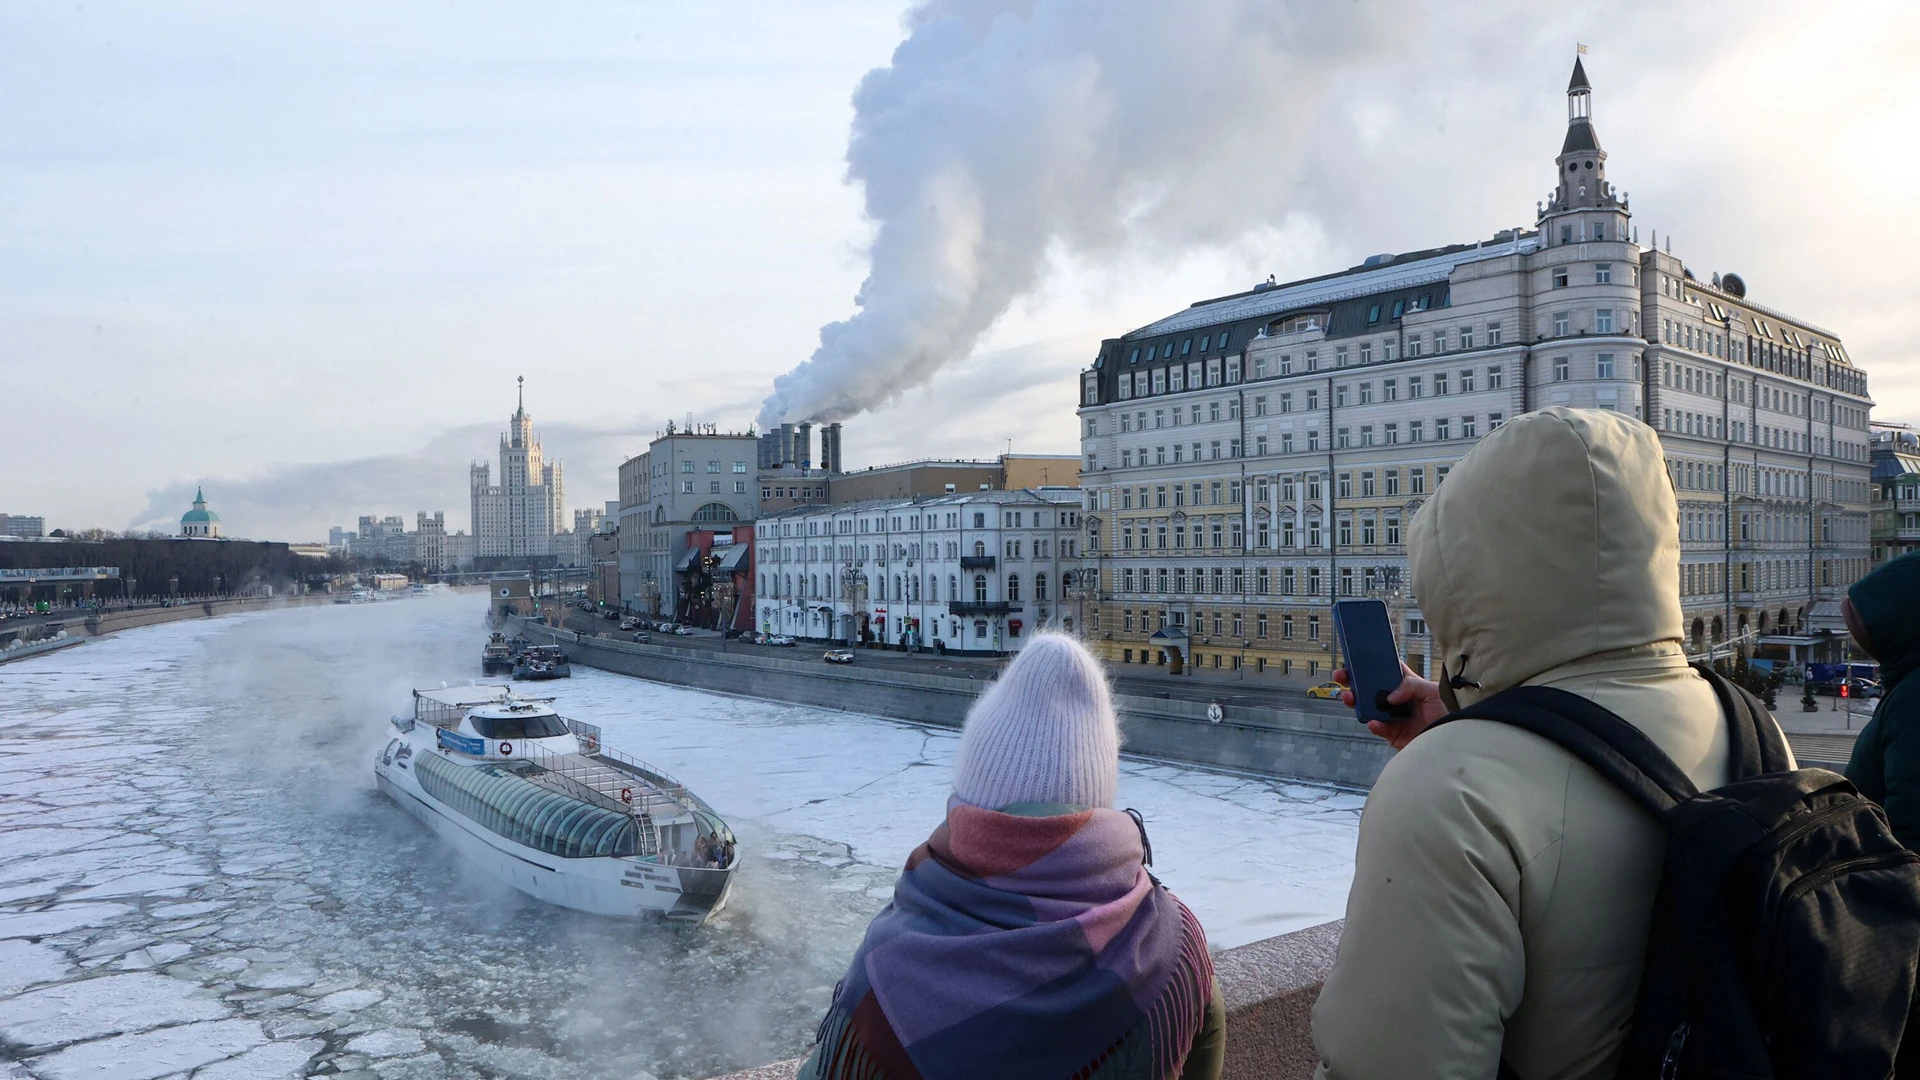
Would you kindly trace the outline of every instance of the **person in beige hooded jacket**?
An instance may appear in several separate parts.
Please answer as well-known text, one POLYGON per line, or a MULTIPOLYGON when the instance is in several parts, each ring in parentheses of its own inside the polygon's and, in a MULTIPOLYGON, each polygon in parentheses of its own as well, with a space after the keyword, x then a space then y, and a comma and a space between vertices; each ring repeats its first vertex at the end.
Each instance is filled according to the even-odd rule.
POLYGON ((1558 686, 1610 709, 1651 738, 1703 790, 1728 781, 1728 737, 1715 694, 1686 663, 1679 596, 1677 506, 1657 435, 1640 421, 1609 411, 1553 408, 1520 416, 1481 440, 1412 521, 1409 548, 1413 585, 1443 669, 1438 685, 1409 676, 1395 698, 1416 700, 1413 719, 1375 728, 1402 749, 1382 772, 1363 811, 1347 918, 1336 962, 1312 1015, 1323 1080, 1494 1080, 1503 1059, 1522 1080, 1580 1080, 1612 1076, 1636 996, 1666 838, 1659 822, 1571 754, 1539 736, 1494 721, 1464 720, 1423 731, 1436 716, 1520 684, 1558 686))

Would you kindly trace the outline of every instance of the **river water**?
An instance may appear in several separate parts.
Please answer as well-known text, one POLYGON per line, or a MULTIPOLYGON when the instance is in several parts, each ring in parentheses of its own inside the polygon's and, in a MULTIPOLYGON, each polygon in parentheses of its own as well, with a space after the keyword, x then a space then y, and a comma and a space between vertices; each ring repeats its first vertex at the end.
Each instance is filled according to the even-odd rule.
MULTIPOLYGON (((542 686, 568 715, 603 725, 609 745, 675 773, 730 821, 744 856, 730 908, 702 927, 600 920, 531 902, 468 868, 372 786, 371 760, 412 689, 476 677, 484 601, 457 595, 348 607, 303 608, 146 628, 0 667, 0 1080, 271 1080, 276 1077, 689 1079, 802 1052, 867 921, 886 901, 895 869, 942 816, 955 733, 856 715, 666 687, 581 668, 570 681, 542 686)), ((1124 764, 1120 803, 1142 809, 1155 843, 1156 873, 1195 910, 1218 948, 1338 917, 1349 882, 1359 795, 1132 760, 1124 764)))

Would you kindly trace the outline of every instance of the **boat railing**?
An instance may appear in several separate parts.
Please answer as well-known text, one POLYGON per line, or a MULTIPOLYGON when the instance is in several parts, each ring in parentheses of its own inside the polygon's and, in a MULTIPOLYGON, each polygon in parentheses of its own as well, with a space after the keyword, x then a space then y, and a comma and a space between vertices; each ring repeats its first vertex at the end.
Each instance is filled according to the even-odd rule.
POLYGON ((691 793, 686 786, 668 774, 646 763, 602 746, 595 757, 610 761, 617 768, 643 780, 680 809, 690 814, 701 808, 701 804, 691 793))
POLYGON ((600 761, 600 756, 555 753, 536 743, 528 742, 517 756, 542 770, 545 778, 568 792, 595 805, 633 815, 641 819, 644 833, 652 833, 653 819, 664 811, 667 817, 677 816, 680 800, 650 784, 636 783, 600 761))
POLYGON ((563 718, 568 730, 579 739, 583 753, 591 755, 600 753, 602 729, 598 726, 579 721, 563 718))

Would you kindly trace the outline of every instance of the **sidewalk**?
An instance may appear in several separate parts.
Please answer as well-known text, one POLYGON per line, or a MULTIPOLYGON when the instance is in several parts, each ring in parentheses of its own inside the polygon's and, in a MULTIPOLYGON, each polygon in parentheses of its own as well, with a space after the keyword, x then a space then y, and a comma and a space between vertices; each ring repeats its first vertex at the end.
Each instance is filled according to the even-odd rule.
POLYGON ((1815 696, 1820 708, 1815 712, 1804 712, 1797 693, 1789 696, 1785 691, 1784 687, 1774 712, 1798 761, 1803 767, 1811 765, 1841 771, 1850 758, 1855 740, 1871 716, 1875 701, 1815 696))

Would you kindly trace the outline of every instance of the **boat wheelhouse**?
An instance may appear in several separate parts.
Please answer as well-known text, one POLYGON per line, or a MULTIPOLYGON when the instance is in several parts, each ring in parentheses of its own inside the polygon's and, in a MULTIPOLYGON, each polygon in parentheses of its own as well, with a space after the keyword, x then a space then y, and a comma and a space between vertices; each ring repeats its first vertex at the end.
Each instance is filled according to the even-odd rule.
POLYGON ((676 920, 702 921, 725 905, 738 856, 734 835, 713 809, 664 772, 604 747, 598 727, 560 716, 550 699, 524 697, 501 685, 415 690, 413 714, 392 718, 397 734, 378 755, 374 771, 381 789, 490 872, 531 897, 579 910, 618 917, 657 913, 676 920))
POLYGON ((515 667, 515 660, 510 646, 502 633, 494 632, 483 648, 482 659, 483 674, 490 675, 497 674, 510 675, 515 667))

